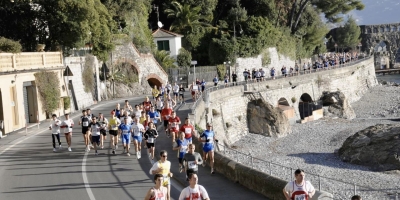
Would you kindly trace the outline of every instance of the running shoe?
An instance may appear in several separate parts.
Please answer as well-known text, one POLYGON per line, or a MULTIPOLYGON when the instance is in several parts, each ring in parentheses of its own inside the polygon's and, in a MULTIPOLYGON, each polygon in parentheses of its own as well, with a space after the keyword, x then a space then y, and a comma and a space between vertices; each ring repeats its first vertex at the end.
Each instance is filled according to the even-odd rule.
POLYGON ((152 158, 151 163, 152 164, 154 164, 154 160, 152 158))
POLYGON ((93 144, 90 144, 90 148, 94 148, 93 144))
POLYGON ((59 145, 59 149, 62 149, 62 145, 59 145))
POLYGON ((115 145, 115 150, 119 149, 118 148, 118 145, 116 143, 115 145))
POLYGON ((183 167, 179 167, 179 172, 182 173, 183 171, 183 167))
POLYGON ((205 161, 203 161, 202 166, 205 167, 206 165, 205 161))
POLYGON ((87 150, 87 152, 90 152, 90 147, 88 147, 87 150))
POLYGON ((101 146, 101 149, 104 149, 104 146, 101 146))
POLYGON ((123 153, 122 151, 123 154, 126 153, 126 149, 124 147, 123 153))
POLYGON ((127 153, 127 156, 130 156, 130 153, 127 153))
POLYGON ((99 154, 96 152, 95 155, 96 156, 99 154))
POLYGON ((53 152, 56 152, 56 148, 53 148, 53 152))
POLYGON ((115 154, 115 150, 114 151, 113 149, 112 154, 115 154))
POLYGON ((72 151, 71 147, 68 147, 68 151, 72 152, 70 151, 72 151))
POLYGON ((213 168, 211 168, 211 174, 215 174, 215 172, 213 168))

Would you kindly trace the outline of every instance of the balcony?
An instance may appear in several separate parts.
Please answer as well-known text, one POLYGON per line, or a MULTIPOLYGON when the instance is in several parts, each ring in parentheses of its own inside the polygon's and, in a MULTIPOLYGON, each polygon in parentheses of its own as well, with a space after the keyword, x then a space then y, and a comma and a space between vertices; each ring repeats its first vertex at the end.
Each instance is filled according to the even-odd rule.
POLYGON ((0 72, 11 72, 27 70, 34 70, 47 69, 63 67, 63 58, 61 52, 25 52, 21 53, 0 53, 0 72))

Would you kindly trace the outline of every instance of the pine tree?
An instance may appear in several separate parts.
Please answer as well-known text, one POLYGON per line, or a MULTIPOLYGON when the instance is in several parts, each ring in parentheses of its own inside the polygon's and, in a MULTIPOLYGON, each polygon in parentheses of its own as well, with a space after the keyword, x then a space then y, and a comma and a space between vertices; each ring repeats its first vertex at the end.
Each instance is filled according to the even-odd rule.
POLYGON ((336 40, 339 45, 340 46, 346 48, 354 48, 358 45, 360 41, 360 37, 361 31, 355 20, 351 17, 349 17, 343 27, 339 27, 337 31, 337 38, 336 40))

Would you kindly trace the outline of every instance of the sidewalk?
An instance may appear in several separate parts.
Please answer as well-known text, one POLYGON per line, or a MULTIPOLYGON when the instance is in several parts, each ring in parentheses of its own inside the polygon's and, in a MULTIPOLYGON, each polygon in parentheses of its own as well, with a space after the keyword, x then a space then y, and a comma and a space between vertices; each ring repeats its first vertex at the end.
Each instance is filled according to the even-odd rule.
MULTIPOLYGON (((199 184, 205 187, 209 195, 212 200, 218 199, 223 200, 230 199, 230 200, 253 199, 251 200, 268 199, 262 195, 252 191, 240 185, 229 180, 222 175, 218 173, 218 169, 216 169, 216 174, 211 175, 211 170, 209 166, 203 167, 200 164, 198 173, 199 179, 199 184)), ((179 168, 177 155, 177 151, 173 151, 172 148, 171 138, 166 138, 165 133, 163 127, 160 132, 160 136, 162 139, 157 140, 156 149, 156 154, 159 158, 158 153, 161 150, 168 150, 168 160, 171 161, 171 171, 173 174, 173 178, 184 186, 188 186, 188 182, 186 180, 186 172, 179 173, 179 168)), ((181 120, 183 124, 188 115, 191 111, 190 109, 193 104, 191 97, 189 92, 185 92, 185 98, 190 100, 186 100, 186 104, 180 104, 175 108, 177 115, 181 120)), ((200 152, 198 150, 199 146, 196 146, 196 152, 200 152)))

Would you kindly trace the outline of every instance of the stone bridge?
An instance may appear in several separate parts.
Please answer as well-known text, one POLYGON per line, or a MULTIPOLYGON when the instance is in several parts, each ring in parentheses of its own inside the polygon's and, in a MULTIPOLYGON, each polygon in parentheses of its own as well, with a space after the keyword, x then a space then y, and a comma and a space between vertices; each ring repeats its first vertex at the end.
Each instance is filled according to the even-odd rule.
POLYGON ((253 83, 211 91, 205 96, 204 100, 200 100, 193 111, 192 119, 203 128, 206 122, 213 122, 214 130, 218 133, 218 137, 226 144, 232 144, 248 133, 247 111, 247 107, 250 100, 247 94, 252 92, 261 95, 255 98, 262 98, 272 106, 280 108, 282 111, 292 123, 301 120, 307 120, 307 117, 312 120, 322 117, 322 105, 318 101, 325 91, 332 92, 341 91, 350 103, 357 101, 367 92, 369 88, 378 84, 375 74, 374 59, 372 57, 357 61, 348 66, 327 70, 322 70, 314 73, 253 83), (317 106, 321 113, 314 113, 315 107, 308 106, 317 106))

